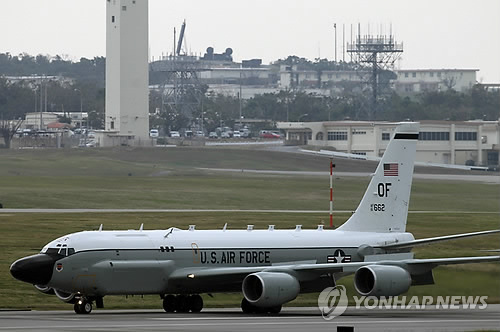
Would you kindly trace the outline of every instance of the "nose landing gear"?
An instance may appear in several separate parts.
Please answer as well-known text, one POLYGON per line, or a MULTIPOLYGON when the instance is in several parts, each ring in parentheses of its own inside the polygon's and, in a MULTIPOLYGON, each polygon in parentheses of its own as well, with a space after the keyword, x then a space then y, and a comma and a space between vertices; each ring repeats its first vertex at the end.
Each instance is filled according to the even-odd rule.
POLYGON ((75 313, 80 314, 89 314, 92 310, 93 307, 92 302, 87 299, 83 297, 82 296, 74 305, 74 309, 75 313))

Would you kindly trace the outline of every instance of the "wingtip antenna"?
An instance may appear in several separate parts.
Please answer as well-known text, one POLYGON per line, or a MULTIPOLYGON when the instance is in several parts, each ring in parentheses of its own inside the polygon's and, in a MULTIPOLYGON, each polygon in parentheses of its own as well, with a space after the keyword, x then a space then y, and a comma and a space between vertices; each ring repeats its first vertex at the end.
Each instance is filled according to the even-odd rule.
POLYGON ((103 224, 100 224, 100 226, 98 230, 100 232, 101 232, 103 228, 103 224))
POLYGON ((223 227, 223 231, 226 231, 227 227, 228 224, 226 222, 223 227))
POLYGON ((139 231, 143 231, 144 224, 142 222, 139 229, 139 231))

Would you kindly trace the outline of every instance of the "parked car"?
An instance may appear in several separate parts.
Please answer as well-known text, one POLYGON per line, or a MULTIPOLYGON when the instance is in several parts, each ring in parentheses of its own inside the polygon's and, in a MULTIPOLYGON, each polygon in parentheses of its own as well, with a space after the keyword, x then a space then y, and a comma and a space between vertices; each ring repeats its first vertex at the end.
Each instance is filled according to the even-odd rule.
POLYGON ((180 136, 179 132, 177 131, 171 131, 170 133, 170 137, 173 138, 179 138, 180 136))
POLYGON ((215 132, 210 132, 209 134, 209 138, 212 139, 217 139, 218 137, 217 133, 215 132))
POLYGON ((240 131, 233 131, 233 138, 241 138, 241 136, 240 131))
POLYGON ((229 133, 230 132, 222 132, 221 134, 221 138, 229 138, 231 137, 229 133))
POLYGON ((261 130, 259 134, 260 139, 261 138, 265 138, 278 139, 280 138, 280 135, 271 131, 265 130, 261 130))
POLYGON ((151 129, 149 133, 149 135, 151 138, 155 138, 159 137, 159 133, 158 129, 151 129))

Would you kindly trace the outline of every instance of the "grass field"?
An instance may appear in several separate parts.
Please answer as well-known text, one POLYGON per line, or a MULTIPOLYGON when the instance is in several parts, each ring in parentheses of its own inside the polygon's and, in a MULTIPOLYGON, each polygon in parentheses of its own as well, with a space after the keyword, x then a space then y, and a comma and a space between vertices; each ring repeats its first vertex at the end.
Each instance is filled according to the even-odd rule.
MULTIPOLYGON (((176 149, 167 150, 70 150, 0 151, 0 202, 7 208, 164 208, 328 210, 328 177, 273 175, 238 173, 224 174, 198 171, 195 167, 325 171, 325 160, 291 154, 243 149, 176 149)), ((0 308, 70 308, 55 298, 38 293, 32 286, 14 280, 8 271, 10 264, 17 258, 36 253, 44 244, 61 235, 75 231, 96 229, 103 223, 105 229, 124 229, 137 228, 143 222, 146 229, 166 228, 170 226, 185 227, 190 224, 197 224, 197 229, 220 228, 227 222, 231 228, 245 228, 247 224, 254 224, 258 228, 266 228, 268 224, 275 224, 277 228, 290 228, 299 223, 308 229, 328 220, 328 214, 256 213, 146 213, 14 214, 0 213, 0 308)), ((443 181, 414 181, 410 210, 436 211, 436 213, 413 213, 409 215, 408 230, 418 238, 499 228, 500 194, 498 185, 443 181), (439 213, 439 211, 454 211, 454 213, 439 213)), ((436 268, 435 273, 436 285, 413 287, 407 295, 488 295, 491 303, 500 303, 499 264, 471 264, 436 268)), ((499 249, 499 235, 447 242, 416 248, 417 258, 485 255, 480 249, 499 249)), ((354 210, 367 186, 368 178, 336 178, 335 183, 335 210, 354 210)), ((140 297, 106 297, 106 306, 120 308, 131 307, 160 308, 158 296, 140 297)), ((204 296, 207 306, 239 305, 241 294, 217 295, 212 298, 204 296)), ((292 305, 315 305, 318 295, 306 294, 299 297, 292 305)), ((335 214, 335 224, 339 225, 348 218, 349 214, 335 214)), ((350 277, 342 280, 351 295, 355 294, 350 277)), ((360 170, 369 171, 374 165, 361 162, 360 170)), ((344 167, 348 170, 355 166, 339 163, 336 168, 344 167)))

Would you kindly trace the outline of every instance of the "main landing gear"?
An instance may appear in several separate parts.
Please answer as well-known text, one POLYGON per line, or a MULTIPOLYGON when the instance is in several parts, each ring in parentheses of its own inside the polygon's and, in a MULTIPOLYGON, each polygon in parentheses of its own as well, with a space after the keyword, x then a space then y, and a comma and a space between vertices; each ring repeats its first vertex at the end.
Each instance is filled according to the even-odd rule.
POLYGON ((168 295, 163 298, 163 307, 166 312, 189 313, 187 312, 197 313, 201 311, 203 307, 203 298, 199 295, 178 295, 176 296, 172 295, 168 295))
POLYGON ((283 306, 279 305, 271 307, 258 307, 252 304, 247 300, 244 297, 241 303, 241 308, 244 314, 267 314, 265 313, 273 314, 279 314, 283 306))

